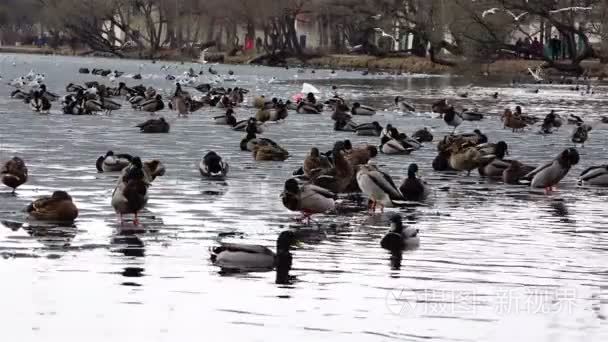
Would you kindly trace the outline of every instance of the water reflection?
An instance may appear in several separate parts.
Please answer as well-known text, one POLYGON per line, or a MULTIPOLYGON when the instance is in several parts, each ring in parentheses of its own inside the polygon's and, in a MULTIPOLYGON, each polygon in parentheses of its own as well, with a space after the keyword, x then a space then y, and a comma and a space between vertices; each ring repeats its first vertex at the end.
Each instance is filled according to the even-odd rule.
POLYGON ((143 241, 136 235, 140 233, 134 230, 121 230, 116 235, 112 237, 110 244, 113 252, 123 254, 129 257, 145 257, 145 245, 143 241))

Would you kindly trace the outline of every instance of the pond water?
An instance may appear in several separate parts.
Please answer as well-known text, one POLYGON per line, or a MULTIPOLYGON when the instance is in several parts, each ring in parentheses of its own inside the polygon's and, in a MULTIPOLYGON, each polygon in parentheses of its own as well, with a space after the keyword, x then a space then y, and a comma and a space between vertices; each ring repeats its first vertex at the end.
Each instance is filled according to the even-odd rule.
MULTIPOLYGON (((388 76, 363 76, 358 72, 319 70, 315 73, 262 67, 213 65, 222 75, 233 69, 237 80, 224 85, 250 88, 251 93, 290 98, 306 79, 328 96, 331 85, 338 85, 343 96, 381 109, 373 119, 358 118, 358 122, 377 120, 383 125, 389 122, 408 133, 427 126, 438 139, 452 130, 428 111, 430 102, 446 96, 461 106, 477 107, 488 116, 482 122, 466 122, 456 130, 463 133, 479 127, 492 141, 505 140, 510 144, 511 157, 535 165, 551 160, 564 148, 572 146, 569 137, 573 126, 564 127, 551 136, 541 136, 533 129, 520 134, 504 130, 498 116, 504 108, 522 105, 527 113, 543 116, 551 109, 581 115, 595 126, 585 147, 580 149, 581 159, 551 196, 532 191, 524 186, 509 186, 481 179, 476 175, 435 173, 430 166, 437 148, 431 143, 408 156, 378 156, 377 163, 400 183, 410 162, 419 163, 422 175, 434 189, 430 200, 423 205, 371 215, 363 212, 345 215, 315 217, 322 229, 308 230, 301 246, 295 249, 292 273, 298 279, 291 285, 275 285, 273 272, 222 276, 209 260, 208 247, 215 245, 220 233, 235 233, 229 240, 263 244, 273 249, 280 230, 301 228, 279 198, 285 180, 298 168, 312 145, 328 151, 336 140, 378 144, 378 139, 335 132, 328 112, 320 116, 291 113, 285 123, 269 124, 264 135, 282 144, 292 155, 286 162, 254 162, 250 154, 238 150, 243 133, 213 124, 211 117, 224 112, 206 107, 184 119, 163 111, 172 125, 170 134, 140 135, 134 126, 149 117, 126 106, 109 116, 62 116, 56 102, 50 116, 33 114, 25 103, 10 98, 9 80, 32 71, 44 73, 48 89, 63 95, 67 84, 107 78, 77 74, 78 67, 99 67, 143 74, 143 81, 126 79, 127 85, 146 84, 171 92, 175 84, 165 80, 165 74, 182 74, 191 64, 0 54, 0 161, 18 155, 27 160, 31 179, 13 195, 0 187, 0 284, 3 336, 12 341, 107 341, 114 338, 135 341, 171 341, 220 336, 227 340, 262 341, 314 341, 326 338, 335 341, 515 341, 608 341, 608 236, 607 189, 576 186, 576 178, 585 167, 606 163, 607 130, 596 120, 605 113, 607 88, 596 86, 594 95, 582 95, 563 86, 541 86, 538 93, 530 92, 537 86, 490 82, 474 86, 464 79, 418 75, 388 76), (141 223, 147 231, 129 235, 121 230, 109 201, 117 175, 96 173, 95 159, 110 149, 164 162, 168 173, 154 182, 141 223), (29 229, 22 209, 32 200, 60 188, 68 191, 81 211, 74 227, 29 229), (421 247, 403 253, 400 268, 392 267, 391 256, 378 245, 388 226, 388 214, 398 211, 404 215, 407 224, 420 228, 421 247), (206 151, 213 149, 232 165, 226 183, 202 181, 196 166, 206 151), (394 111, 393 98, 398 94, 408 97, 421 111, 413 116, 394 111), (462 90, 470 94, 465 100, 456 96, 462 90), (499 91, 498 100, 489 96, 499 91)), ((253 108, 236 108, 238 119, 256 114, 253 108)))

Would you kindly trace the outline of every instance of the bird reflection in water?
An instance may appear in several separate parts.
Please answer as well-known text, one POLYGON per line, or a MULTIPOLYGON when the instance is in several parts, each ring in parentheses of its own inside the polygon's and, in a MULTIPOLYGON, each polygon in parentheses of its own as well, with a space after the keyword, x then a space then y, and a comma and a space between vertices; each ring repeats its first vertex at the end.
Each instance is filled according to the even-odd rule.
POLYGON ((145 246, 143 241, 136 235, 137 231, 129 230, 125 230, 123 231, 118 231, 119 235, 114 235, 111 240, 111 244, 114 252, 123 254, 130 257, 145 257, 145 246))
POLYGON ((549 209, 550 207, 551 211, 552 216, 559 218, 559 221, 563 223, 567 223, 572 224, 577 222, 571 219, 570 218, 570 214, 567 207, 562 199, 554 199, 556 200, 552 200, 549 204, 549 209))
POLYGON ((13 221, 4 220, 0 222, 4 226, 15 232, 22 229, 46 247, 53 250, 67 249, 71 246, 71 242, 76 235, 78 230, 75 225, 71 224, 36 221, 26 223, 13 221))

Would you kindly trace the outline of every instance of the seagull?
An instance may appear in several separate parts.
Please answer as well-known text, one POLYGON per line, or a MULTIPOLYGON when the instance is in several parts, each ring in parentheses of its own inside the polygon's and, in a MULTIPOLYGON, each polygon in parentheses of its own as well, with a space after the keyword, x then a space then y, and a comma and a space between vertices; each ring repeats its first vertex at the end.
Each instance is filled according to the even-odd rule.
POLYGON ((482 18, 484 18, 488 15, 492 15, 497 13, 496 12, 500 9, 498 8, 490 8, 492 9, 485 10, 482 14, 482 18))
POLYGON ((524 16, 528 14, 528 12, 524 12, 518 15, 516 15, 512 12, 507 10, 506 12, 513 17, 514 21, 518 21, 524 16))
POLYGON ((555 10, 549 11, 549 12, 553 14, 571 10, 574 11, 587 11, 592 10, 592 7, 566 7, 568 8, 563 8, 555 10))
POLYGON ((375 31, 381 33, 381 36, 384 37, 388 37, 392 39, 393 41, 397 42, 397 40, 391 35, 387 33, 380 28, 374 28, 375 31))

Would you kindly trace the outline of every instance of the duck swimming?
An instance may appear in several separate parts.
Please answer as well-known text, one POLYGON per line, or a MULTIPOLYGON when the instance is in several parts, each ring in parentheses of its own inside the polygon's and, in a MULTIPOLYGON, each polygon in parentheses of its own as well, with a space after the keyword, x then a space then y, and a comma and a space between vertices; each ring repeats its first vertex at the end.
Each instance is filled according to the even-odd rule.
POLYGON ((591 125, 585 124, 579 124, 575 129, 572 135, 571 141, 576 144, 581 144, 583 148, 585 146, 584 145, 588 138, 588 134, 592 129, 591 125))
POLYGON ((608 186, 608 165, 602 165, 600 166, 594 166, 589 168, 582 172, 579 178, 579 184, 586 184, 596 186, 604 186, 602 187, 608 186))
POLYGON ((376 110, 368 106, 364 106, 357 102, 354 102, 351 109, 351 114, 354 115, 359 115, 370 116, 376 114, 376 110))
POLYGON ((228 174, 229 168, 228 163, 223 161, 221 157, 217 153, 213 151, 209 151, 203 158, 203 159, 199 164, 199 170, 202 176, 214 180, 224 180, 228 174))
POLYGON ((34 90, 32 99, 30 101, 30 105, 32 109, 34 112, 43 113, 48 113, 51 108, 51 103, 48 99, 43 96, 42 95, 40 91, 35 91, 34 90))
POLYGON ((380 244, 382 248, 394 252, 398 252, 408 248, 419 246, 419 229, 409 227, 404 229, 401 215, 396 214, 390 217, 391 224, 389 232, 383 237, 380 244))
POLYGON ((24 162, 21 158, 17 157, 13 157, 12 159, 6 162, 0 171, 0 178, 3 184, 8 187, 13 189, 12 193, 15 193, 16 189, 20 186, 26 183, 28 178, 28 170, 24 162))
POLYGON ((151 119, 147 121, 136 126, 136 127, 140 128, 140 133, 169 133, 170 127, 169 123, 165 121, 164 117, 157 119, 151 119))
POLYGON ((415 106, 410 103, 406 102, 405 98, 402 96, 396 96, 394 101, 396 106, 400 111, 407 112, 415 112, 415 106))
POLYGON ((44 196, 34 201, 26 208, 26 212, 29 213, 29 219, 44 221, 61 222, 73 222, 78 216, 78 210, 72 200, 71 196, 66 191, 56 191, 50 196, 44 196))
POLYGON ((104 156, 100 156, 97 160, 96 165, 98 172, 118 172, 129 166, 133 158, 131 155, 125 154, 121 154, 115 155, 113 151, 109 150, 104 156))
POLYGON ((284 231, 279 234, 276 243, 276 254, 265 246, 231 243, 221 243, 221 245, 210 249, 211 259, 213 265, 220 267, 223 271, 234 272, 263 271, 269 271, 276 268, 277 274, 276 283, 283 284, 289 281, 288 273, 291 268, 292 262, 292 255, 290 251, 291 247, 297 244, 295 233, 291 231, 284 231))
POLYGON ((531 187, 536 188, 544 188, 548 192, 564 178, 572 166, 578 164, 580 157, 578 151, 574 148, 568 148, 559 154, 554 160, 543 165, 537 168, 523 177, 525 179, 531 180, 531 187))

